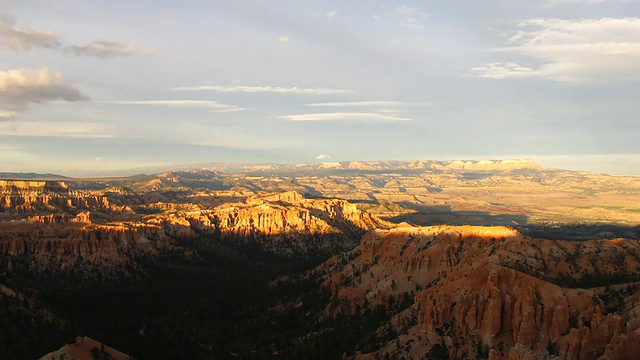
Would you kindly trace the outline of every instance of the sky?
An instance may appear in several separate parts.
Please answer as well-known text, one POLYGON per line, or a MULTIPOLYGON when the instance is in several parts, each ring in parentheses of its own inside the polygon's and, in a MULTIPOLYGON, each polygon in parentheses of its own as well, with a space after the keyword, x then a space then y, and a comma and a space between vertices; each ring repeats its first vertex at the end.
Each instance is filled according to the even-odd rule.
POLYGON ((131 173, 143 168, 222 162, 310 163, 336 161, 435 159, 531 159, 545 166, 604 173, 640 175, 640 0, 336 1, 309 0, 283 1, 54 0, 0 0, 0 171, 51 172, 72 175, 131 173))

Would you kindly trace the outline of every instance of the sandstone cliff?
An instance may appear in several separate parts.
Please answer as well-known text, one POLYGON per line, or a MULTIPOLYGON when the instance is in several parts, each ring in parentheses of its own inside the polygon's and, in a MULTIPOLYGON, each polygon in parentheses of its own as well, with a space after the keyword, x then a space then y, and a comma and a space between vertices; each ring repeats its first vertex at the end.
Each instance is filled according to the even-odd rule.
POLYGON ((128 355, 121 352, 109 346, 107 346, 95 340, 85 336, 86 337, 78 337, 74 343, 62 347, 58 350, 47 354, 41 357, 40 360, 60 359, 73 360, 109 359, 112 360, 128 360, 132 358, 128 355))
POLYGON ((464 226, 456 227, 401 228, 372 231, 365 236, 358 248, 347 254, 335 257, 315 270, 325 278, 324 284, 334 295, 328 314, 354 313, 382 306, 395 315, 378 332, 395 334, 394 339, 375 353, 356 357, 384 356, 415 358, 447 355, 451 358, 533 359, 558 357, 562 359, 611 359, 634 358, 640 355, 640 308, 639 304, 640 245, 635 241, 621 239, 578 243, 533 239, 526 237, 511 229, 502 227, 488 228, 464 226), (398 306, 402 299, 405 306, 398 306))
POLYGON ((128 276, 138 267, 140 258, 155 257, 168 252, 185 256, 201 249, 217 249, 221 246, 234 248, 236 252, 265 254, 271 256, 302 259, 328 256, 353 248, 365 230, 390 226, 385 222, 359 209, 354 205, 342 200, 306 199, 298 192, 257 195, 235 202, 203 209, 195 204, 149 203, 146 208, 157 210, 154 214, 144 215, 140 214, 118 215, 119 221, 106 221, 102 214, 95 222, 92 211, 79 212, 75 215, 64 213, 41 215, 23 215, 18 219, 0 222, 0 273, 11 274, 22 271, 38 276, 74 275, 86 279, 128 276))
MULTIPOLYGON (((55 214, 56 215, 67 213, 78 213, 84 210, 115 210, 106 197, 78 191, 71 190, 65 182, 57 181, 31 181, 9 180, 0 180, 0 212, 1 218, 14 218, 18 215, 34 215, 38 216, 55 214)), ((50 221, 70 221, 74 216, 68 217, 51 215, 50 221)), ((40 221, 36 217, 33 221, 40 221)))

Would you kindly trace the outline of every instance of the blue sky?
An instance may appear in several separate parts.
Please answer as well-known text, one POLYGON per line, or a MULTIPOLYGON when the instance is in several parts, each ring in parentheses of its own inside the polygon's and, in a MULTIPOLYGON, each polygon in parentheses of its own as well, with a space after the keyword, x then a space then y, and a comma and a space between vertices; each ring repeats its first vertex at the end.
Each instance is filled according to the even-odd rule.
POLYGON ((468 1, 96 1, 14 1, 0 0, 0 171, 54 172, 80 175, 145 167, 216 162, 267 162, 306 163, 351 160, 529 158, 547 166, 619 174, 640 174, 639 122, 640 58, 640 0, 468 1))

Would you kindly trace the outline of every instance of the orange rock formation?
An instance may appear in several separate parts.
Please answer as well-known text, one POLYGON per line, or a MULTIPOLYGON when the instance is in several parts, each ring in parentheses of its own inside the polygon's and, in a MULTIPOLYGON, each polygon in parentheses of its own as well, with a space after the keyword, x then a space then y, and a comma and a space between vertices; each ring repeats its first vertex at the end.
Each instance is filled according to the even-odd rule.
POLYGON ((316 270, 325 276, 324 285, 333 291, 334 297, 333 305, 328 309, 332 314, 349 313, 381 305, 392 311, 392 302, 410 294, 414 304, 398 312, 386 326, 397 334, 397 339, 373 354, 356 356, 360 358, 388 354, 395 358, 411 358, 428 357, 436 347, 445 348, 451 358, 534 359, 558 357, 562 359, 619 359, 640 357, 640 293, 637 281, 640 268, 640 243, 623 239, 576 243, 528 238, 511 229, 502 227, 444 227, 404 228, 371 231, 363 239, 359 247, 350 253, 335 257, 316 270))

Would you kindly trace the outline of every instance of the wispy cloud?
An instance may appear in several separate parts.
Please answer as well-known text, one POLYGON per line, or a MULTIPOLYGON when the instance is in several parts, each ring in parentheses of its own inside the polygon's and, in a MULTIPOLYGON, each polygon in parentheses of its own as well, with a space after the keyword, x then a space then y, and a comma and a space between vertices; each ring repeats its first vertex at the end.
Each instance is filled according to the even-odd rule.
POLYGON ((476 73, 480 77, 494 79, 517 78, 533 78, 541 76, 540 71, 514 63, 503 63, 497 62, 472 68, 472 72, 476 73))
POLYGON ((241 111, 246 110, 243 108, 238 106, 219 103, 215 101, 199 100, 142 100, 138 101, 114 101, 109 103, 128 105, 138 105, 159 106, 163 106, 175 108, 197 108, 210 109, 218 113, 241 111))
POLYGON ((543 3, 543 7, 548 8, 554 7, 561 4, 589 4, 593 5, 600 4, 608 2, 611 3, 611 2, 626 3, 640 2, 640 0, 544 0, 543 3))
POLYGON ((0 120, 4 120, 12 118, 16 116, 17 114, 16 112, 12 111, 0 111, 0 120))
POLYGON ((396 101, 353 101, 351 102, 332 102, 316 103, 308 104, 308 106, 317 107, 383 107, 383 106, 387 107, 394 106, 398 107, 415 105, 415 103, 404 102, 396 101))
POLYGON ((326 160, 331 159, 331 155, 321 154, 316 157, 316 160, 326 160))
POLYGON ((194 86, 174 87, 169 90, 184 91, 209 91, 224 92, 247 93, 269 93, 292 94, 317 95, 327 95, 336 94, 351 93, 355 91, 341 89, 319 88, 280 87, 276 86, 254 86, 232 85, 228 86, 206 85, 201 86, 194 86))
POLYGON ((293 121, 379 121, 386 122, 405 121, 409 121, 412 119, 397 116, 392 114, 385 114, 369 112, 336 112, 334 113, 326 113, 304 114, 280 116, 281 118, 293 121))
POLYGON ((277 41, 280 43, 288 43, 290 41, 288 37, 286 36, 281 36, 277 38, 277 41))
POLYGON ((495 50, 496 55, 513 55, 528 58, 532 65, 526 65, 513 61, 502 61, 475 67, 471 71, 479 77, 499 79, 512 78, 539 78, 574 84, 589 83, 618 83, 640 81, 640 69, 637 65, 640 61, 640 18, 612 18, 567 20, 551 18, 537 18, 519 22, 504 47, 495 50))
POLYGON ((91 56, 104 58, 115 57, 127 57, 135 55, 152 56, 157 54, 156 50, 149 48, 142 48, 130 43, 124 43, 102 40, 96 40, 85 46, 71 46, 65 47, 63 51, 67 54, 78 56, 91 56))
POLYGON ((55 34, 51 30, 41 31, 36 31, 28 29, 21 30, 15 27, 15 20, 7 17, 0 16, 0 43, 12 50, 18 52, 26 52, 34 48, 57 48, 61 45, 58 41, 55 34))
POLYGON ((334 10, 327 12, 326 15, 327 18, 333 18, 337 15, 338 11, 337 10, 334 10))
POLYGON ((429 17, 431 14, 426 13, 417 7, 411 7, 403 5, 397 8, 397 13, 403 18, 399 25, 402 27, 404 27, 416 30, 421 30, 426 27, 422 24, 422 20, 429 17))
POLYGON ((21 69, 17 69, 5 71, 0 71, 0 107, 7 111, 25 111, 30 103, 44 103, 59 100, 63 100, 69 102, 88 100, 87 96, 83 95, 75 85, 66 79, 58 72, 45 68, 37 70, 21 69))
POLYGON ((51 30, 39 31, 28 29, 20 29, 15 26, 15 19, 8 16, 4 16, 0 14, 0 44, 16 52, 27 52, 35 48, 61 49, 65 54, 79 56, 91 56, 104 58, 113 57, 126 57, 137 55, 151 56, 157 54, 156 49, 146 48, 142 48, 130 43, 126 43, 103 40, 96 40, 84 46, 72 45, 63 46, 59 41, 55 33, 51 30))
POLYGON ((6 121, 0 123, 0 133, 4 136, 19 136, 42 137, 86 137, 103 138, 112 137, 108 133, 108 128, 105 124, 85 122, 58 122, 36 121, 6 121))

